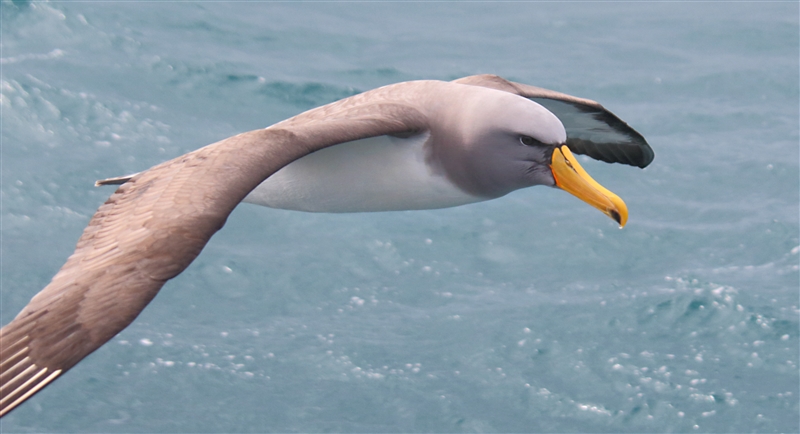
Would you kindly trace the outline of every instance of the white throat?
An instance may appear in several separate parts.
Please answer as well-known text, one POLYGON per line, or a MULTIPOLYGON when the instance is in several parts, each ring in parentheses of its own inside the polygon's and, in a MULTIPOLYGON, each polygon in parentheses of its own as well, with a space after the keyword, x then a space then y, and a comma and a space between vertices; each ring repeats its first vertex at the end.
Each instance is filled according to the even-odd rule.
POLYGON ((437 173, 426 163, 425 145, 430 133, 426 133, 407 138, 381 136, 344 143, 317 151, 287 165, 264 181, 247 196, 243 201, 269 207, 314 212, 357 212, 428 209, 449 207, 481 201, 486 199, 465 192, 457 187, 442 174, 437 173))

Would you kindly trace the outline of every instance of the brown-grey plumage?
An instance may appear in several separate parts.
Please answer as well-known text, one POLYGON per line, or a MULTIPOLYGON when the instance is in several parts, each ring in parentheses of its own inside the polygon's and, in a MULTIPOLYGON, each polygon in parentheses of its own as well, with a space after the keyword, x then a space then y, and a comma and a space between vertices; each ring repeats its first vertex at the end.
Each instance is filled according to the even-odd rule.
POLYGON ((223 226, 228 215, 247 193, 273 172, 297 158, 322 147, 374 134, 396 133, 426 128, 425 119, 413 108, 402 104, 368 100, 366 94, 327 106, 271 128, 237 135, 154 167, 137 175, 124 184, 98 209, 79 240, 75 251, 48 286, 38 293, 15 319, 0 330, 0 415, 8 412, 40 384, 56 372, 63 373, 126 327, 153 298, 165 282, 183 271, 196 257, 213 234, 223 226), (303 118, 314 122, 299 122, 303 118))
MULTIPOLYGON (((423 81, 397 84, 370 91, 303 113, 265 129, 239 134, 164 163, 130 177, 115 178, 105 183, 122 183, 118 190, 98 209, 81 236, 74 252, 48 285, 38 293, 14 320, 0 330, 0 417, 10 411, 113 337, 134 320, 167 281, 182 272, 197 256, 213 234, 223 226, 229 214, 253 189, 278 170, 303 156, 326 147, 369 137, 389 135, 406 136, 423 133, 437 128, 437 110, 447 110, 436 97, 446 94, 452 97, 460 90, 444 82, 423 81)), ((478 76, 459 80, 460 84, 493 88, 529 97, 533 95, 603 109, 596 103, 505 81, 495 76, 478 76)))

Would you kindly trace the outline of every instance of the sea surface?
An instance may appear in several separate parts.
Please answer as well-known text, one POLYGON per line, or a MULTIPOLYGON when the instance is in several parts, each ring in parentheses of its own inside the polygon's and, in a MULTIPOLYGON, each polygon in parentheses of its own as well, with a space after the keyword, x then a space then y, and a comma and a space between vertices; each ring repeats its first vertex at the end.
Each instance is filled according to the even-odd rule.
POLYGON ((3 0, 0 4, 1 213, 0 278, 2 324, 8 323, 63 265, 91 216, 114 189, 93 187, 94 180, 136 172, 234 134, 265 127, 308 109, 385 84, 416 79, 452 79, 483 72, 599 101, 643 134, 655 150, 655 161, 646 170, 580 158, 588 173, 627 202, 631 219, 622 231, 606 216, 563 191, 535 186, 486 203, 441 210, 330 215, 283 211, 242 204, 187 271, 167 284, 131 326, 0 422, 4 432, 799 432, 799 389, 800 131, 800 5, 796 2, 156 2, 50 2, 3 0))

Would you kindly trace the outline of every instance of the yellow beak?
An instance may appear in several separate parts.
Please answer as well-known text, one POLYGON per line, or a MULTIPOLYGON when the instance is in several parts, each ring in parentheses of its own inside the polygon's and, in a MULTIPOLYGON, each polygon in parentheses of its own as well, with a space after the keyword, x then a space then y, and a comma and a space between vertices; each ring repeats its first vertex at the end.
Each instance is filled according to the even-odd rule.
POLYGON ((568 192, 601 211, 616 221, 622 229, 626 223, 628 216, 627 208, 622 199, 593 180, 579 164, 566 145, 562 145, 554 150, 550 166, 555 180, 556 186, 568 192))

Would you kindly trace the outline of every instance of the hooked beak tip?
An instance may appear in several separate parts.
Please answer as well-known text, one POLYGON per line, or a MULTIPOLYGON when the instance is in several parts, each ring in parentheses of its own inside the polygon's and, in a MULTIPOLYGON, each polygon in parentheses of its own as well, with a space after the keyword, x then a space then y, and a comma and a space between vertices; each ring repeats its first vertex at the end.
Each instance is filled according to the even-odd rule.
POLYGON ((621 220, 621 217, 618 211, 614 210, 610 210, 609 212, 612 219, 614 219, 620 226, 620 228, 624 227, 624 226, 621 220))
POLYGON ((580 165, 566 145, 562 145, 554 150, 551 162, 551 169, 557 187, 568 192, 601 211, 619 224, 621 229, 627 222, 628 211, 624 201, 615 194, 608 190, 591 178, 580 165))

